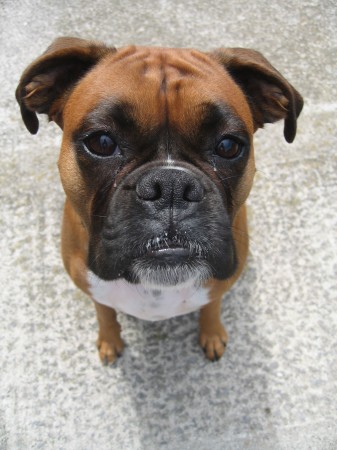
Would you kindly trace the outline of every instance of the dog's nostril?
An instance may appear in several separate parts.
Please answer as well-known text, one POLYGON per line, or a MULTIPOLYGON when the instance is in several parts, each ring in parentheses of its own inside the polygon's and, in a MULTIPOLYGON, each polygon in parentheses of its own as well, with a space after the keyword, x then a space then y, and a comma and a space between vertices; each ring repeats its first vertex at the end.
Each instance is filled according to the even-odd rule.
POLYGON ((138 183, 136 187, 136 192, 138 196, 141 200, 150 201, 155 201, 160 199, 162 195, 162 189, 160 184, 158 181, 154 182, 151 182, 151 180, 146 180, 146 181, 142 183, 138 183))
POLYGON ((188 202, 201 202, 204 196, 204 190, 202 186, 197 180, 194 180, 188 184, 187 185, 183 193, 183 200, 187 201, 188 202))

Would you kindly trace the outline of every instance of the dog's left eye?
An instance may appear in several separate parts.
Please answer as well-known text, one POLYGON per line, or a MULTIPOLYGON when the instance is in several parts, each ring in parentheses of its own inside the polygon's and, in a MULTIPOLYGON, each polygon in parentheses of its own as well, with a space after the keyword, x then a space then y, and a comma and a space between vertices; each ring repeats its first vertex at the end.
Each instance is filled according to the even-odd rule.
POLYGON ((216 151, 217 155, 223 157, 221 158, 229 159, 233 159, 240 155, 242 151, 244 145, 238 141, 233 139, 234 138, 227 137, 220 141, 220 142, 216 148, 216 151))
POLYGON ((83 141, 87 149, 92 153, 99 156, 105 157, 112 156, 117 150, 118 152, 118 147, 116 143, 106 134, 102 133, 97 133, 88 137, 83 141))

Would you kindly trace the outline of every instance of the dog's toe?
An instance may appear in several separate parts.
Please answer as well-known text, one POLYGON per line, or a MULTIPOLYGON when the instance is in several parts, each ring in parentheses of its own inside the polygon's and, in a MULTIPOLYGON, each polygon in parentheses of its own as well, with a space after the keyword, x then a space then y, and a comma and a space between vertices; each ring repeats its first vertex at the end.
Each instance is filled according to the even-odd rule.
POLYGON ((97 343, 97 347, 99 351, 99 356, 103 365, 109 365, 115 362, 118 357, 121 356, 122 352, 123 352, 124 344, 122 340, 119 340, 119 342, 107 342, 103 340, 98 340, 97 343))
POLYGON ((209 360, 213 361, 217 361, 221 358, 225 351, 227 345, 228 337, 226 332, 222 325, 213 330, 201 331, 200 334, 200 344, 203 349, 206 356, 209 360))

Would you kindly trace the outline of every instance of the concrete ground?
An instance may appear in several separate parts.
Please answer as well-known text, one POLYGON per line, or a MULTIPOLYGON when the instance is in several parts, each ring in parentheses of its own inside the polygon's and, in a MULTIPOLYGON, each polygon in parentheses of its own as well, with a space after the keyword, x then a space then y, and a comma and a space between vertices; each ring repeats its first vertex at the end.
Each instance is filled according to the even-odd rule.
POLYGON ((235 1, 123 0, 70 1, 32 0, 1 0, 0 5, 1 55, 0 111, 1 153, 0 177, 1 213, 0 220, 1 296, 0 349, 0 449, 139 449, 200 450, 217 449, 337 449, 337 161, 336 110, 337 7, 333 1, 317 0, 273 2, 269 0, 235 1), (292 82, 305 98, 305 107, 298 124, 298 134, 294 144, 288 145, 283 139, 282 124, 272 125, 257 133, 255 144, 258 173, 249 202, 251 253, 244 275, 224 300, 222 316, 230 337, 227 353, 219 363, 207 362, 197 344, 197 313, 153 324, 120 315, 127 350, 114 367, 101 367, 94 345, 97 328, 92 302, 75 288, 63 270, 59 251, 61 210, 64 198, 56 167, 61 136, 59 128, 43 119, 38 136, 31 136, 24 127, 13 95, 22 70, 59 35, 71 35, 99 39, 118 46, 131 43, 211 49, 221 46, 239 46, 257 48, 292 82))

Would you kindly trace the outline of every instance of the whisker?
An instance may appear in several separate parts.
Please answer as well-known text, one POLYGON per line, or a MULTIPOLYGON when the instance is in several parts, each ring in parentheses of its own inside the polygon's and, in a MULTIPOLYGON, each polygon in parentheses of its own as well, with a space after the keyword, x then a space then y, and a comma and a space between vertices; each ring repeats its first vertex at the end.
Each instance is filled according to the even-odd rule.
POLYGON ((242 235, 248 237, 246 238, 250 238, 250 235, 245 231, 240 229, 240 228, 233 226, 227 228, 231 228, 231 229, 236 231, 242 234, 242 235))
POLYGON ((273 178, 271 177, 265 172, 261 170, 256 168, 256 173, 257 171, 260 175, 260 173, 266 178, 270 181, 273 181, 273 178))
POLYGON ((219 176, 219 178, 222 180, 220 181, 225 181, 229 179, 237 178, 241 175, 232 175, 234 176, 230 176, 224 177, 225 178, 219 176))
POLYGON ((241 234, 242 237, 246 237, 247 241, 249 240, 250 243, 256 244, 255 240, 253 238, 250 234, 245 231, 241 230, 237 227, 232 226, 231 228, 237 232, 241 234))
POLYGON ((253 240, 251 236, 247 231, 243 230, 242 230, 238 227, 232 225, 230 226, 225 227, 225 229, 234 230, 242 235, 242 236, 247 238, 247 240, 251 240, 253 243, 253 240))

